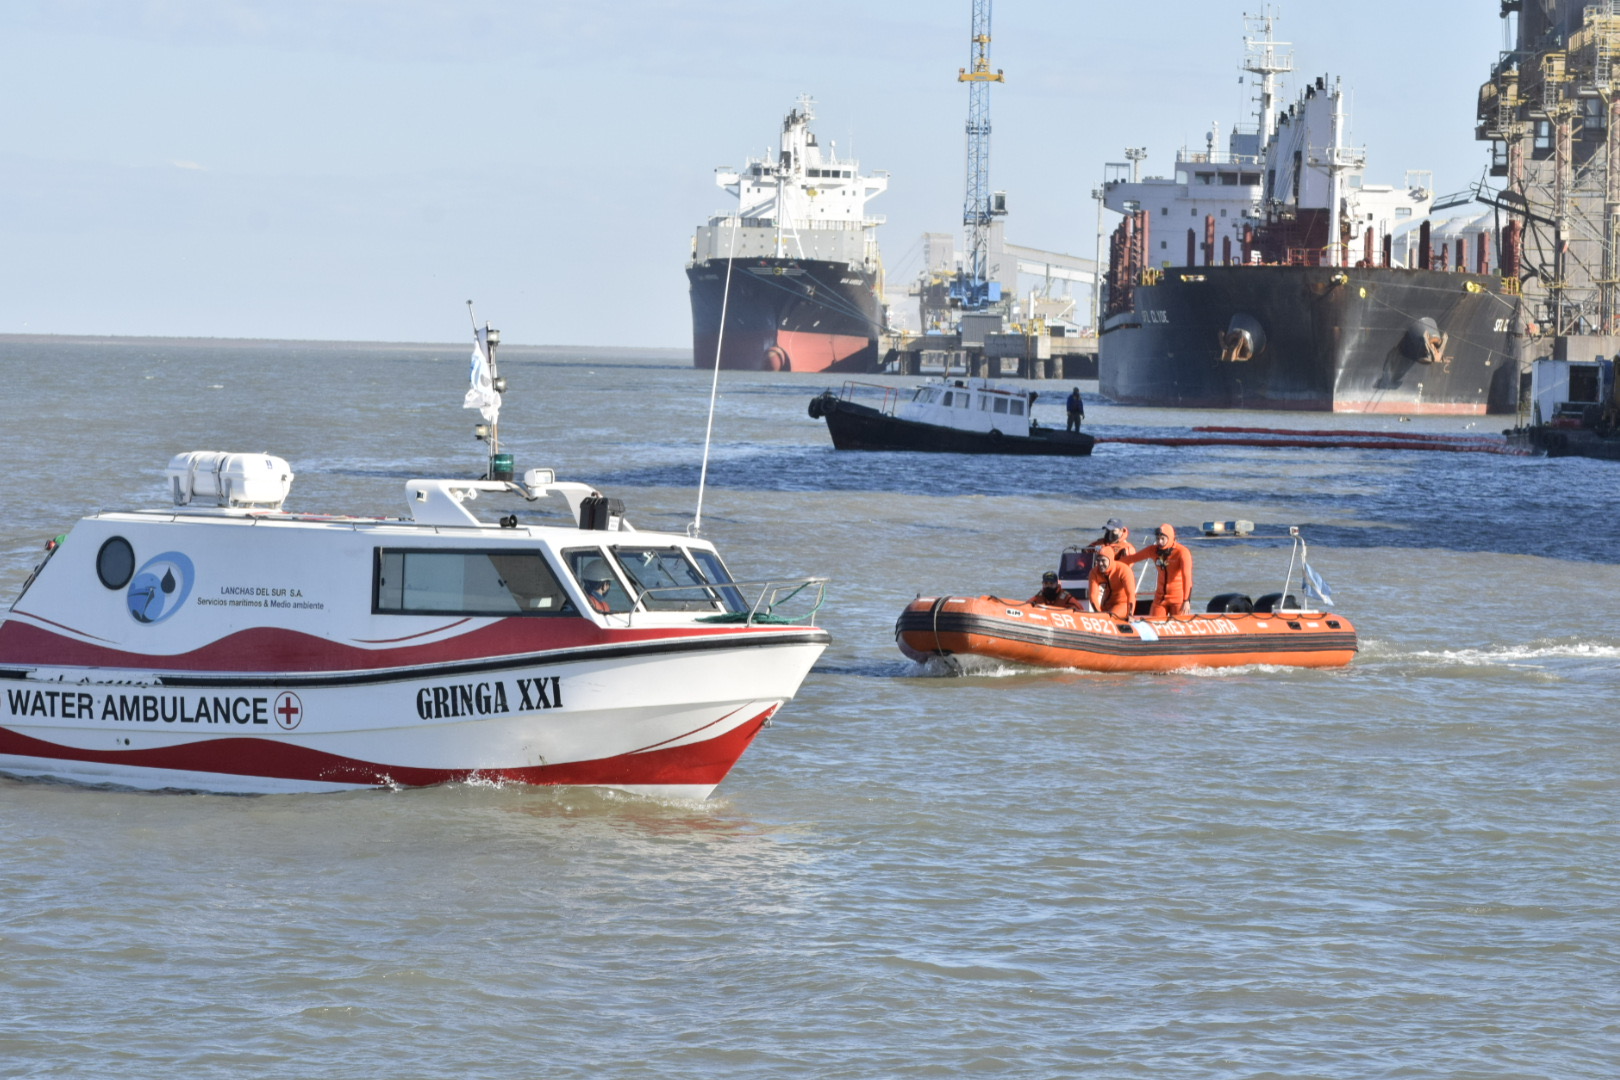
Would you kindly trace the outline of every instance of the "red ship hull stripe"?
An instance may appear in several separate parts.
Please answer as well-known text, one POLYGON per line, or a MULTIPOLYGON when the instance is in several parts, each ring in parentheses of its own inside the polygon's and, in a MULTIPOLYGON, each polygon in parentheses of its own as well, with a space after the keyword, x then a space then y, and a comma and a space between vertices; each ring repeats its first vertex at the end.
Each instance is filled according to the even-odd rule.
POLYGON ((177 746, 117 751, 103 751, 65 747, 0 727, 0 754, 40 759, 90 762, 103 765, 260 777, 279 780, 369 786, 423 786, 472 780, 501 781, 540 785, 617 786, 650 785, 712 786, 721 782, 776 709, 774 705, 722 735, 700 742, 671 747, 662 746, 586 761, 503 768, 432 768, 365 761, 276 740, 249 738, 223 738, 196 741, 177 746))

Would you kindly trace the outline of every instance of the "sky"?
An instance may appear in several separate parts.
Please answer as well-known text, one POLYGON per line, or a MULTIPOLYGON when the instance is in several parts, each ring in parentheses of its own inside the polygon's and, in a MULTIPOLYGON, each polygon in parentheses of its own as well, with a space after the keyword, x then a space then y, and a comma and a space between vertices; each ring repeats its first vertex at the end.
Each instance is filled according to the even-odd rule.
MULTIPOLYGON (((4 0, 0 23, 0 332, 447 342, 467 336, 467 299, 513 343, 690 348, 686 274, 693 228, 728 205, 713 172, 774 148, 782 118, 803 93, 814 97, 818 138, 892 180, 871 204, 890 277, 915 277, 923 232, 961 232, 967 88, 955 78, 970 56, 971 0, 610 0, 4 0)), ((1147 147, 1144 176, 1170 172, 1177 149, 1252 119, 1251 87, 1239 82, 1244 16, 1258 0, 999 0, 993 10, 991 61, 1007 78, 992 88, 991 188, 1007 191, 1009 242, 1090 257, 1097 241, 1095 188, 1126 146, 1147 147)), ((1349 93, 1349 144, 1367 148, 1368 183, 1400 183, 1407 169, 1431 170, 1438 193, 1464 189, 1484 173, 1488 149, 1472 139, 1476 93, 1506 42, 1496 0, 1302 0, 1276 5, 1278 39, 1292 43, 1297 75, 1282 100, 1320 73, 1341 76, 1349 93)))

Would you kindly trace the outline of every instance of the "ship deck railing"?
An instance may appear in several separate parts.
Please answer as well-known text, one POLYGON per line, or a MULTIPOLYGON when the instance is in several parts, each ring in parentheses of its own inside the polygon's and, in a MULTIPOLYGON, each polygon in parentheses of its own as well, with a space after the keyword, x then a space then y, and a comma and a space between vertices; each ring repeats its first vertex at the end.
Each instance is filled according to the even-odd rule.
POLYGON ((880 403, 876 407, 883 415, 893 416, 896 408, 903 394, 909 394, 911 390, 854 380, 846 380, 840 390, 839 397, 840 401, 853 402, 857 396, 868 398, 875 396, 880 397, 880 403))
POLYGON ((763 624, 815 625, 815 617, 823 605, 829 579, 824 577, 751 581, 708 581, 704 583, 661 586, 636 586, 636 608, 630 611, 616 611, 613 615, 625 617, 632 626, 638 615, 655 616, 673 610, 701 611, 707 609, 713 613, 700 617, 700 621, 748 625, 763 624), (661 600, 680 607, 656 608, 648 602, 661 600), (790 605, 792 614, 779 614, 777 609, 790 605))

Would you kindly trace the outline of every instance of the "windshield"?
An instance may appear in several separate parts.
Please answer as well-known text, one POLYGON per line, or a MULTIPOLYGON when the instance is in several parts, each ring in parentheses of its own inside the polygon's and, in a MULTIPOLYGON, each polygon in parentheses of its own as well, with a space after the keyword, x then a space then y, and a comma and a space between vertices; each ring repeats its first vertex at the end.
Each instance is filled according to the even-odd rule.
POLYGON ((634 607, 634 601, 613 569, 609 558, 602 549, 593 547, 564 550, 563 554, 566 565, 580 585, 592 609, 602 613, 631 611, 634 607))
MULTIPOLYGON (((707 581, 714 584, 729 583, 733 580, 716 553, 695 547, 690 553, 697 562, 707 581)), ((726 587, 716 590, 728 610, 735 612, 747 611, 748 605, 735 587, 726 587)))
POLYGON ((614 554, 638 596, 648 610, 718 610, 722 605, 714 591, 706 587, 706 576, 688 559, 680 548, 614 547, 614 554))

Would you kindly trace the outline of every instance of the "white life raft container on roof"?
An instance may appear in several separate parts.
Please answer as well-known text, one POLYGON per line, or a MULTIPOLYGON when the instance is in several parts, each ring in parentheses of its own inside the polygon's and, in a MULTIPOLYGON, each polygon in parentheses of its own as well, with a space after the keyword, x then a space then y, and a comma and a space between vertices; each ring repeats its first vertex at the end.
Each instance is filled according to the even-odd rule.
POLYGON ((193 451, 179 454, 172 458, 166 470, 174 504, 180 506, 212 503, 220 507, 279 510, 289 493, 294 474, 285 459, 267 454, 250 454, 209 451, 193 451))

